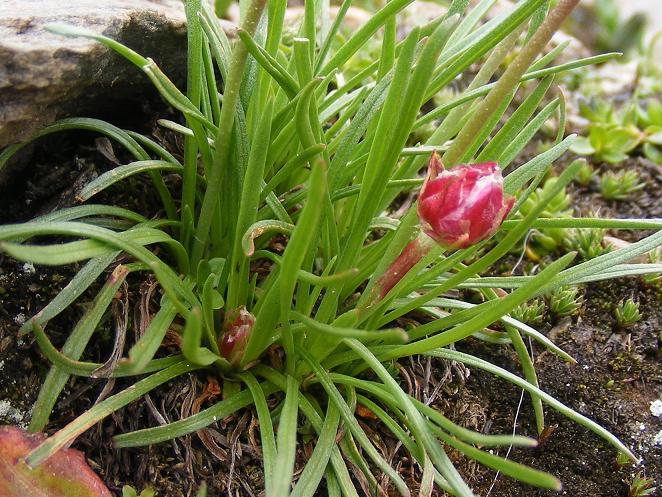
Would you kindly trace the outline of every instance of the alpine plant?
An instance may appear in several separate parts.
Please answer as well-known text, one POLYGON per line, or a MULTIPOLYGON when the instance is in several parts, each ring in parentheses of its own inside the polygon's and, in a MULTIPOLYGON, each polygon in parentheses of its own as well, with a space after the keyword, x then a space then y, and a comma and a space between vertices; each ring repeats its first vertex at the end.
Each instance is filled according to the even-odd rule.
MULTIPOLYGON (((416 461, 418 478, 427 493, 434 487, 460 497, 475 495, 454 464, 458 454, 536 487, 559 489, 562 485, 554 476, 497 455, 510 446, 534 447, 546 427, 544 409, 555 409, 608 441, 618 451, 634 460, 637 456, 605 429, 544 392, 538 384, 528 345, 548 350, 569 363, 575 359, 535 329, 509 316, 520 305, 550 292, 594 280, 660 272, 659 264, 626 263, 660 246, 662 221, 541 216, 546 206, 576 175, 579 165, 555 165, 560 177, 523 214, 513 217, 576 138, 564 135, 562 98, 549 91, 557 74, 617 57, 608 54, 557 64, 566 44, 548 48, 552 36, 580 0, 521 0, 493 17, 488 15, 495 1, 452 0, 445 14, 399 38, 398 17, 412 0, 390 0, 358 29, 349 30, 344 20, 352 1, 345 0, 331 18, 328 0, 305 1, 301 21, 293 28, 285 23, 286 0, 242 1, 240 27, 228 37, 206 1, 187 0, 188 50, 186 88, 177 88, 153 61, 96 32, 71 26, 49 25, 49 30, 60 35, 93 38, 137 66, 179 117, 158 122, 167 132, 181 134, 181 150, 98 119, 68 118, 42 129, 32 140, 57 132, 91 131, 110 138, 126 162, 97 177, 77 193, 81 204, 61 209, 24 223, 0 226, 0 250, 7 256, 41 265, 79 264, 79 271, 51 302, 28 320, 19 333, 33 335, 51 367, 34 406, 30 431, 43 432, 69 377, 131 377, 136 383, 107 397, 31 449, 24 461, 35 468, 110 414, 181 375, 217 375, 224 395, 193 416, 113 436, 117 449, 162 443, 207 427, 240 410, 255 409, 259 423, 267 497, 329 495, 358 496, 364 488, 409 496, 414 490, 397 469, 400 456, 416 461), (392 363, 413 355, 431 356, 481 369, 526 390, 534 407, 538 434, 489 435, 463 427, 409 392, 392 363), (503 256, 519 250, 529 229, 647 229, 655 233, 637 242, 581 263, 561 252, 533 275, 494 278, 484 276, 503 256), (149 279, 159 282, 150 302, 156 310, 118 358, 103 365, 81 360, 124 283, 149 279), (102 192, 109 199, 134 175, 147 175, 163 208, 157 217, 90 200, 102 192), (510 372, 459 349, 468 337, 508 344, 518 355, 521 371, 510 372), (59 351, 49 341, 49 322, 75 301, 92 300, 59 351), (552 120, 559 124, 557 137, 544 152, 516 168, 511 164, 541 127, 552 120), (356 417, 370 411, 374 429, 396 438, 401 447, 390 465, 356 417), (303 422, 314 430, 315 445, 305 465, 296 454, 303 422), (379 58, 357 67, 360 59, 378 39, 379 58), (468 291, 484 297, 478 305, 461 300, 468 291), (421 129, 431 130, 423 143, 412 141, 421 129), (453 90, 452 81, 469 81, 465 87, 453 90)), ((0 156, 1 169, 27 142, 8 147, 0 156)))

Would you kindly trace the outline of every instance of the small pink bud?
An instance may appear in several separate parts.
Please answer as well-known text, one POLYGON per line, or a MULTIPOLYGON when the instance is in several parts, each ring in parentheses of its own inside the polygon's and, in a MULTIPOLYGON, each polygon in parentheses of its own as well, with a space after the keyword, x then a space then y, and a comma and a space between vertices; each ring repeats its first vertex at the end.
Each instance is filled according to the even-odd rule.
POLYGON ((221 355, 227 359, 233 366, 238 366, 243 356, 252 329, 255 322, 255 317, 243 306, 226 312, 223 328, 223 334, 219 342, 219 347, 221 355))
POLYGON ((466 248, 493 235, 506 217, 514 203, 514 198, 504 198, 503 189, 503 179, 499 168, 496 163, 489 163, 461 165, 445 171, 437 154, 433 153, 428 163, 428 173, 419 196, 417 211, 424 232, 442 246, 450 248, 466 248))

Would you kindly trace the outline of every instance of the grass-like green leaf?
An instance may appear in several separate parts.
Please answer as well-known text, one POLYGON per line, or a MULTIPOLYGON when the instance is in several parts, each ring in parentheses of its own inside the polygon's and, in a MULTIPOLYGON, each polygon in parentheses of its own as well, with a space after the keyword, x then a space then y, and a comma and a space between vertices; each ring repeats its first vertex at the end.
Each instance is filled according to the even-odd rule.
POLYGON ((260 425, 260 434, 262 445, 262 450, 264 470, 265 489, 272 488, 275 468, 278 455, 277 452, 273 425, 270 412, 265 395, 257 380, 252 373, 248 372, 239 375, 249 389, 251 393, 260 425))
MULTIPOLYGON (((63 372, 71 375, 89 377, 97 370, 104 365, 100 363, 84 362, 74 360, 63 354, 55 348, 46 335, 43 329, 34 319, 31 323, 36 340, 43 355, 63 372)), ((164 358, 156 359, 147 362, 139 373, 152 373, 169 367, 182 361, 182 355, 177 355, 164 358)), ((132 370, 132 365, 121 359, 109 377, 123 377, 136 375, 132 370)))
POLYGON ((182 172, 182 165, 161 160, 145 160, 131 163, 126 165, 115 167, 84 186, 78 194, 79 201, 85 201, 116 183, 121 181, 133 175, 151 171, 173 171, 182 172))
POLYGON ((299 386, 297 381, 292 376, 288 376, 286 393, 282 408, 278 427, 277 440, 277 457, 274 466, 274 470, 271 481, 271 486, 266 488, 268 497, 276 497, 289 495, 293 474, 296 455, 297 424, 298 416, 298 392, 299 386))
POLYGON ((569 408, 548 394, 519 377, 497 366, 476 357, 461 352, 453 351, 446 349, 439 349, 426 354, 450 360, 455 360, 476 368, 481 369, 505 379, 523 389, 538 396, 546 403, 562 414, 592 431, 597 434, 616 448, 621 452, 629 456, 634 461, 639 460, 619 439, 599 425, 584 416, 569 408))
MULTIPOLYGON (((74 360, 78 360, 87 346, 91 337, 108 308, 117 291, 125 280, 128 272, 124 266, 118 265, 97 295, 92 304, 73 329, 63 347, 63 353, 74 360)), ((37 400, 33 409, 33 413, 30 424, 30 431, 41 431, 45 428, 53 408, 61 391, 69 378, 68 374, 54 365, 49 372, 41 387, 37 400)), ((43 316, 36 324, 40 321, 45 322, 43 316)))
POLYGON ((36 448, 31 451, 26 458, 26 463, 32 467, 36 466, 72 441, 83 432, 113 412, 133 401, 162 384, 176 377, 196 369, 197 367, 182 361, 135 383, 131 388, 124 390, 112 396, 97 404, 53 435, 47 439, 36 448))
POLYGON ((299 350, 300 354, 314 372, 317 378, 329 396, 329 399, 336 405, 345 424, 352 434, 359 442, 366 453, 379 468, 382 471, 389 477, 396 487, 401 495, 406 497, 410 496, 410 492, 405 482, 400 476, 382 457, 370 441, 365 433, 358 423, 353 413, 332 381, 329 377, 327 373, 307 351, 299 350))
POLYGON ((295 311, 291 311, 290 316, 294 319, 302 323, 308 328, 316 332, 343 338, 352 338, 363 341, 380 341, 386 343, 405 343, 407 340, 407 335, 405 331, 399 328, 386 329, 382 330, 367 330, 347 328, 321 323, 313 319, 295 311))
MULTIPOLYGON (((254 401, 250 391, 245 390, 219 402, 212 406, 190 417, 157 427, 139 430, 129 433, 117 435, 112 439, 117 448, 145 446, 172 439, 194 432, 230 415, 240 409, 249 405, 254 401)), ((269 384, 260 384, 266 396, 279 389, 276 386, 269 384)))
POLYGON ((355 340, 345 339, 344 343, 358 354, 380 379, 384 384, 385 389, 396 398, 401 408, 405 413, 410 427, 418 444, 422 445, 436 468, 446 480, 454 493, 459 496, 473 497, 473 493, 456 470, 446 453, 432 433, 421 413, 410 400, 408 395, 404 392, 381 362, 366 347, 355 340))

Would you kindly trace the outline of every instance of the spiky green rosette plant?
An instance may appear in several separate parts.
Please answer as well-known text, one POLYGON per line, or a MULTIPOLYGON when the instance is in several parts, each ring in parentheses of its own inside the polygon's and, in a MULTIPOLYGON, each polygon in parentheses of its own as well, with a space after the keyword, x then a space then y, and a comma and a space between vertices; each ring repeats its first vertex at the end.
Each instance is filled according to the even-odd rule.
MULTIPOLYGON (((572 358, 535 329, 508 316, 522 304, 557 288, 613 277, 660 272, 660 265, 627 263, 661 244, 662 233, 571 267, 573 254, 562 257, 531 277, 479 277, 520 242, 530 228, 660 229, 662 221, 558 218, 540 218, 546 206, 576 174, 579 164, 569 166, 550 189, 520 218, 512 217, 574 140, 564 136, 561 98, 544 99, 557 73, 614 57, 614 53, 554 66, 564 44, 543 55, 549 39, 579 0, 560 0, 549 12, 547 0, 523 0, 489 21, 480 22, 495 0, 483 0, 470 11, 467 0, 453 0, 446 15, 396 40, 396 15, 413 0, 392 0, 338 47, 339 28, 351 2, 343 1, 333 22, 324 17, 329 1, 307 2, 298 35, 286 46, 283 35, 286 0, 246 2, 236 39, 228 40, 203 1, 188 0, 188 77, 186 94, 177 89, 153 62, 110 39, 81 29, 52 25, 54 33, 95 38, 141 68, 169 104, 182 113, 182 122, 161 122, 184 136, 183 162, 148 137, 92 119, 66 119, 44 129, 38 136, 69 129, 94 130, 114 140, 136 158, 89 183, 80 194, 82 205, 58 211, 23 224, 0 227, 0 250, 18 259, 51 266, 86 261, 71 282, 21 330, 34 333, 44 354, 54 363, 35 404, 31 430, 42 431, 69 375, 140 377, 133 386, 102 401, 43 442, 26 460, 36 466, 98 421, 173 378, 203 368, 218 374, 226 384, 224 399, 193 416, 156 427, 115 436, 116 447, 145 446, 194 432, 240 409, 253 405, 259 418, 267 496, 312 496, 322 484, 331 496, 358 496, 349 468, 361 469, 369 486, 377 487, 376 471, 385 474, 399 494, 411 495, 406 483, 374 445, 354 416, 358 404, 368 408, 421 466, 424 488, 438 487, 458 497, 474 495, 446 454, 449 448, 518 480, 546 488, 560 488, 557 478, 492 454, 494 446, 535 446, 536 440, 519 436, 482 434, 466 429, 407 393, 388 367, 392 361, 419 354, 452 360, 493 373, 530 393, 540 431, 544 430, 543 404, 561 412, 606 439, 622 453, 635 456, 609 432, 540 390, 525 339, 530 338, 568 362, 572 358), (130 272, 156 277, 162 291, 159 310, 123 359, 104 366, 79 360, 113 297, 130 272), (155 219, 115 206, 87 203, 94 195, 134 174, 148 174, 163 204, 163 217, 155 219), (59 352, 47 339, 48 322, 81 295, 107 270, 111 273, 59 352), (451 347, 468 336, 511 344, 521 361, 522 377, 451 347), (501 178, 501 174, 549 118, 559 116, 559 135, 551 148, 501 178), (393 200, 424 183, 419 175, 434 150, 443 152, 427 184, 421 234, 416 204, 407 209, 393 200), (383 32, 381 57, 350 80, 344 77, 345 64, 379 31, 383 32), (477 62, 480 68, 466 89, 423 116, 421 106, 477 62), (318 432, 315 447, 303 471, 294 476, 298 421, 304 419, 318 432), (181 355, 154 358, 167 331, 172 328, 181 333, 181 355), (485 299, 475 306, 447 295, 456 288, 476 289, 485 299), (427 142, 408 148, 412 131, 439 121, 427 142), (261 359, 269 347, 283 354, 282 368, 261 359), (396 320, 414 311, 419 322, 404 332, 396 320), (499 126, 518 89, 524 98, 509 118, 499 126), (162 174, 181 176, 181 191, 170 191, 162 174), (275 233, 286 238, 282 255, 268 248, 275 233), (37 244, 41 236, 61 236, 62 244, 37 244), (250 264, 259 259, 269 272, 252 273, 250 264), (490 82, 507 58, 509 62, 495 84, 490 82), (446 214, 448 205, 458 217, 435 218, 446 214), (503 331, 485 331, 497 321, 503 331)), ((2 164, 23 145, 15 145, 1 155, 2 164)))

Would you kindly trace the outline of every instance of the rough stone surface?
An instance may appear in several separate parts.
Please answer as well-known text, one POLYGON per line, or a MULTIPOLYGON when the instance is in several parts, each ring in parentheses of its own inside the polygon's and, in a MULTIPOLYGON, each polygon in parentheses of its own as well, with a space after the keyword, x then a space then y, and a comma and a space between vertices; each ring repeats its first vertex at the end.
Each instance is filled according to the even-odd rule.
POLYGON ((150 81, 135 67, 113 52, 94 41, 80 38, 68 38, 47 32, 42 28, 46 23, 55 22, 88 28, 117 40, 146 56, 152 57, 175 82, 182 82, 185 72, 186 41, 183 5, 179 0, 1 0, 0 5, 0 149, 8 144, 25 139, 35 131, 59 118, 74 115, 104 115, 119 112, 118 103, 123 102, 122 109, 132 108, 127 102, 139 103, 150 81))

